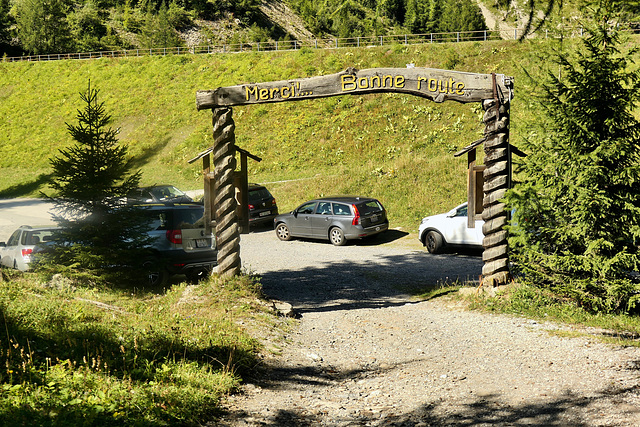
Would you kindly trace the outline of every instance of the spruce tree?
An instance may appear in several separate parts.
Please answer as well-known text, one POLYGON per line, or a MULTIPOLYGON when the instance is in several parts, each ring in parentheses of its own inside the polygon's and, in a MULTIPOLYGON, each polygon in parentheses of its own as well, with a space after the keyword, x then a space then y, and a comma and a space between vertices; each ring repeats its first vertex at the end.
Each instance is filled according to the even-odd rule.
POLYGON ((124 198, 139 186, 141 171, 131 172, 133 166, 127 147, 118 143, 117 136, 118 130, 108 126, 112 119, 106 112, 104 103, 98 102, 98 90, 91 88, 90 82, 86 92, 79 95, 85 106, 76 112, 78 124, 67 124, 68 131, 75 144, 68 148, 60 149, 58 155, 49 160, 53 169, 50 186, 56 194, 48 198, 54 203, 56 215, 54 219, 62 229, 57 236, 55 249, 44 257, 42 265, 60 265, 71 267, 76 271, 99 275, 109 274, 115 276, 133 267, 137 267, 144 254, 148 239, 146 232, 147 220, 134 208, 123 203, 124 198))
POLYGON ((519 171, 520 182, 506 196, 514 212, 511 230, 512 259, 524 282, 550 289, 563 296, 572 298, 587 309, 606 311, 628 311, 637 305, 640 286, 630 273, 637 270, 640 259, 636 245, 640 236, 640 124, 634 115, 640 95, 640 76, 630 64, 630 52, 620 52, 621 33, 613 21, 615 1, 601 0, 593 4, 593 21, 584 24, 588 32, 576 52, 557 53, 554 61, 561 71, 559 77, 550 72, 543 85, 539 105, 545 115, 536 132, 526 142, 525 150, 528 154, 519 171))

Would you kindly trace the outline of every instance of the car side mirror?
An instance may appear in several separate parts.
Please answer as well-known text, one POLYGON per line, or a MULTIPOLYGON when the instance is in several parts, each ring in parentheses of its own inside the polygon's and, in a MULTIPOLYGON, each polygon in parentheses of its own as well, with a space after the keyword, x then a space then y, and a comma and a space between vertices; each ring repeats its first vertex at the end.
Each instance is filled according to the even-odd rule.
POLYGON ((6 247, 6 242, 0 242, 0 247, 6 247))
POLYGON ((296 219, 298 215, 298 212, 299 211, 295 210, 291 212, 296 219))

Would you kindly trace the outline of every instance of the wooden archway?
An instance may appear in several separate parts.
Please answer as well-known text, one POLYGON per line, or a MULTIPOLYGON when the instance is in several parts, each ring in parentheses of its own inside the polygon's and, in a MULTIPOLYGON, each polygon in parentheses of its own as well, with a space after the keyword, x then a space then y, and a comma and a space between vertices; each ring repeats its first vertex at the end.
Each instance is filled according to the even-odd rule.
MULTIPOLYGON (((450 100, 464 103, 481 102, 485 113, 483 119, 485 126, 484 137, 481 141, 485 152, 485 167, 482 172, 483 180, 482 217, 484 221, 483 286, 505 285, 509 277, 508 260, 507 233, 504 227, 507 223, 507 213, 501 200, 510 184, 510 167, 509 121, 510 103, 513 96, 513 78, 500 74, 482 74, 423 68, 377 68, 361 70, 351 68, 339 73, 323 76, 263 83, 245 84, 196 92, 197 110, 209 109, 213 110, 213 138, 215 194, 207 200, 205 192, 205 208, 209 210, 209 216, 215 224, 218 249, 218 273, 222 275, 237 275, 240 271, 239 235, 233 176, 235 165, 235 125, 232 118, 232 106, 293 101, 344 95, 358 95, 374 93, 403 93, 430 99, 438 103, 450 100)), ((212 229, 212 221, 206 226, 212 229)))

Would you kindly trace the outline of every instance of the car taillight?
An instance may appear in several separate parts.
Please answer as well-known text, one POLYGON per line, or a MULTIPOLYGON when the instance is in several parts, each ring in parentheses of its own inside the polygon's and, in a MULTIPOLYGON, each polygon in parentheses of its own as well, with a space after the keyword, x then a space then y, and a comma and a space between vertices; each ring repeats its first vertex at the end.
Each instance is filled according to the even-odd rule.
POLYGON ((360 215, 356 205, 352 205, 352 206, 354 213, 354 217, 352 221, 352 225, 360 225, 360 215))
POLYGON ((248 209, 250 210, 254 210, 255 208, 255 206, 251 204, 248 204, 248 209))
POLYGON ((33 251, 33 249, 29 248, 31 249, 21 249, 22 257, 27 257, 31 255, 33 251))
POLYGON ((275 206, 276 204, 276 199, 274 199, 276 198, 272 199, 272 205, 275 206))
POLYGON ((177 244, 182 244, 182 237, 181 230, 167 230, 166 232, 166 236, 168 240, 172 243, 177 244))

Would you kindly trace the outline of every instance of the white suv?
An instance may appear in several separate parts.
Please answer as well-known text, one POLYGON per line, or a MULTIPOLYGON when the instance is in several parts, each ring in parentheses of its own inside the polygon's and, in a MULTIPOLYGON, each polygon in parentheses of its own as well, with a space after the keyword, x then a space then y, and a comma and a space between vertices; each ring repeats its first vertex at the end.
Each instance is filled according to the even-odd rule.
POLYGON ((484 221, 480 219, 476 219, 474 228, 468 228, 467 203, 463 203, 445 214, 439 214, 423 218, 419 228, 418 236, 420 240, 430 253, 436 254, 442 252, 446 246, 453 246, 482 247, 483 235, 482 228, 484 221))

